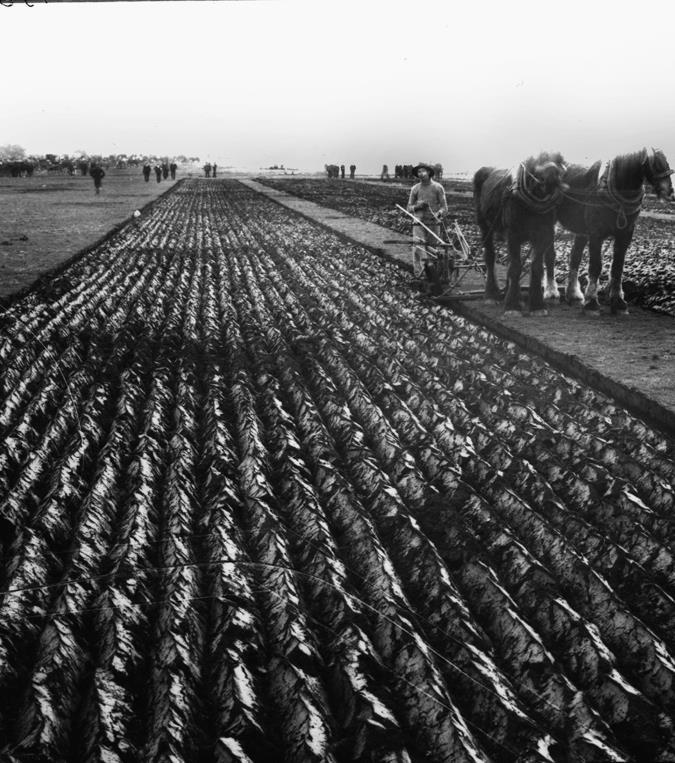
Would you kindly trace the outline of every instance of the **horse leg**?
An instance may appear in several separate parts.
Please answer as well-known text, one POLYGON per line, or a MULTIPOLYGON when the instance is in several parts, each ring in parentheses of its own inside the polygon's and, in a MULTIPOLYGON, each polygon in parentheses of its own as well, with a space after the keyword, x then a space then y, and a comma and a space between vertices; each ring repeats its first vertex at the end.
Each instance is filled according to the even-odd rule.
POLYGON ((612 314, 628 315, 628 310, 627 304, 624 299, 624 295, 622 287, 622 276, 626 252, 633 236, 633 228, 617 234, 614 242, 612 263, 608 288, 610 303, 610 310, 612 314))
POLYGON ((501 301, 501 294, 498 286, 496 274, 496 259, 494 245, 493 235, 487 224, 483 222, 479 222, 481 233, 486 271, 485 301, 495 303, 501 301))
POLYGON ((568 281, 566 291, 566 296, 568 303, 573 304, 584 302, 584 295, 580 287, 578 276, 579 267, 588 239, 586 236, 576 235, 573 244, 569 257, 569 268, 568 281))
POLYGON ((555 277, 555 249, 552 241, 547 247, 544 255, 545 271, 543 277, 544 300, 555 300, 559 299, 559 292, 555 277))
MULTIPOLYGON (((505 314, 520 313, 520 278, 522 269, 521 256, 521 242, 513 233, 509 233, 507 237, 509 258, 507 277, 505 300, 505 314)), ((539 277, 541 282, 541 271, 539 277)))
POLYGON ((535 315, 548 315, 544 300, 543 278, 544 276, 544 259, 547 255, 549 251, 553 249, 553 229, 549 230, 545 229, 538 229, 533 237, 532 244, 532 256, 530 280, 528 295, 528 306, 530 314, 535 315))
POLYGON ((602 266, 602 239, 592 236, 589 239, 589 280, 585 294, 585 300, 583 308, 588 314, 596 316, 600 314, 600 308, 598 300, 598 284, 602 266))

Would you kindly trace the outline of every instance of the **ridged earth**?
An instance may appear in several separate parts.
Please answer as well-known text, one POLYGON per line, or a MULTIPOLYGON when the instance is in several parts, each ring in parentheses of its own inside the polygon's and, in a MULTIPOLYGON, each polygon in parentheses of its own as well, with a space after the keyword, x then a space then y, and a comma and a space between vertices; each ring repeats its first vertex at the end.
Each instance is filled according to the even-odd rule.
POLYGON ((600 395, 445 309, 421 304, 404 284, 408 275, 233 181, 183 181, 147 213, 0 314, 0 758, 10 761, 548 761, 667 761, 675 758, 674 443, 600 395))
MULTIPOLYGON (((626 256, 623 286, 626 298, 640 305, 662 313, 675 316, 675 241, 673 235, 675 220, 652 219, 643 215, 638 219, 633 240, 626 256)), ((358 182, 299 178, 258 178, 262 182, 278 189, 409 235, 411 227, 410 218, 396 208, 396 204, 406 206, 409 189, 358 182)), ((482 263, 482 252, 473 199, 468 195, 448 195, 450 220, 457 222, 470 245, 477 260, 482 263)), ((565 286, 569 268, 568 260, 574 235, 557 226, 556 231, 556 279, 561 288, 565 286)), ((603 270, 600 280, 601 294, 609 280, 612 252, 612 240, 605 240, 603 247, 603 270)), ((654 197, 646 196, 643 204, 646 209, 658 213, 673 212, 673 205, 662 205, 654 197)), ((586 250, 579 271, 580 279, 585 288, 588 272, 588 250, 586 250)), ((498 252, 499 261, 506 262, 506 251, 503 244, 498 252)), ((450 189, 455 189, 456 183, 445 182, 450 189)), ((465 183, 465 190, 470 191, 470 183, 465 183)))

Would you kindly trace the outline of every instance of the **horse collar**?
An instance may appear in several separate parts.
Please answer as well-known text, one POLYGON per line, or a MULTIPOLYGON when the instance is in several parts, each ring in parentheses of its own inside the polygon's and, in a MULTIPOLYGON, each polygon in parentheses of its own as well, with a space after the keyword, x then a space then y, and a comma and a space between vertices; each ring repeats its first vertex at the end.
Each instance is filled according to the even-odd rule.
POLYGON ((619 228, 625 228, 628 223, 627 217, 641 211, 644 192, 642 184, 638 191, 629 196, 623 195, 616 187, 614 159, 606 162, 598 177, 598 193, 613 210, 617 212, 617 224, 619 228))
POLYGON ((628 196, 622 194, 616 186, 616 174, 614 164, 614 159, 609 159, 598 180, 598 189, 600 193, 608 197, 614 204, 619 206, 627 214, 632 214, 638 211, 642 205, 642 198, 645 194, 641 184, 639 189, 628 196))
POLYGON ((519 199, 529 210, 539 214, 545 214, 549 212, 557 206, 559 202, 561 193, 560 189, 558 189, 544 199, 537 198, 532 194, 527 186, 526 178, 528 171, 523 162, 517 168, 511 171, 511 176, 513 181, 509 189, 512 195, 519 199))

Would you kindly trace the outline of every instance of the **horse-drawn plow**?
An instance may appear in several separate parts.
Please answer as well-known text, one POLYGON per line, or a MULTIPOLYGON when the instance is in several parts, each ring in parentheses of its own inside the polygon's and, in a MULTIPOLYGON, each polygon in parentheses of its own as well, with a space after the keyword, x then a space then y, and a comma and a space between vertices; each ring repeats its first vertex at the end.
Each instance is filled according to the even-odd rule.
MULTIPOLYGON (((659 219, 658 215, 665 210, 651 195, 645 195, 644 202, 647 211, 639 216, 624 268, 624 290, 629 301, 675 317, 675 244, 672 233, 672 220, 659 219)), ((328 184, 323 181, 304 178, 292 179, 264 178, 264 183, 304 198, 381 225, 401 234, 410 234, 410 219, 395 206, 407 200, 407 191, 400 188, 362 183, 328 184)), ((482 265, 481 239, 476 222, 475 204, 470 195, 470 185, 465 183, 466 193, 449 191, 450 217, 458 222, 474 254, 473 260, 478 268, 482 265)), ((564 291, 569 275, 569 263, 574 236, 557 225, 555 235, 555 271, 560 290, 564 291)), ((608 284, 611 259, 611 246, 607 241, 603 246, 603 264, 599 284, 599 293, 603 298, 608 284)), ((588 263, 584 258, 577 274, 583 288, 587 286, 589 278, 588 263)), ((497 261, 504 270, 507 264, 506 252, 504 247, 497 250, 497 261)), ((529 263, 525 260, 522 278, 527 278, 529 263)), ((484 279, 477 279, 480 286, 484 285, 484 279)))
POLYGON ((185 181, 140 218, 0 313, 0 749, 5 760, 432 761, 668 761, 675 757, 675 443, 606 398, 455 314, 415 299, 400 269, 232 181, 185 181))

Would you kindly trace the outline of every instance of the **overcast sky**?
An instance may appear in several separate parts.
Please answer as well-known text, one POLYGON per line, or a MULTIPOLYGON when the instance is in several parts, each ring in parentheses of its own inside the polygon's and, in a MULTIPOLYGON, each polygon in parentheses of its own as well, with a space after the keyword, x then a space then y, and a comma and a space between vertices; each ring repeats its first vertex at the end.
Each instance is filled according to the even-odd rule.
POLYGON ((440 161, 448 171, 472 171, 484 163, 506 167, 542 149, 560 150, 568 160, 584 162, 649 145, 663 148, 675 164, 675 65, 672 42, 672 1, 541 0, 377 1, 274 0, 34 3, 0 8, 2 95, 0 145, 17 142, 30 153, 118 153, 187 154, 251 170, 274 163, 315 171, 327 163, 357 164, 357 172, 378 172, 383 164, 440 161))

